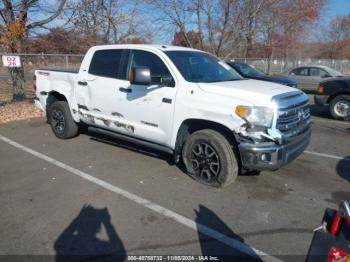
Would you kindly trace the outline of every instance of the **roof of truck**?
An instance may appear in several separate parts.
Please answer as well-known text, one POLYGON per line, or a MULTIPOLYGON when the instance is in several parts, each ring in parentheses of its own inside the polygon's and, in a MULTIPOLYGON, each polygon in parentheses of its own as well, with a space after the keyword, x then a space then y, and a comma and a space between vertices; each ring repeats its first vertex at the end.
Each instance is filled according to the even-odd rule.
POLYGON ((172 51, 201 51, 196 49, 179 46, 167 45, 163 45, 145 44, 116 44, 112 45, 100 45, 92 47, 93 49, 97 49, 118 48, 140 48, 149 50, 153 50, 172 51))

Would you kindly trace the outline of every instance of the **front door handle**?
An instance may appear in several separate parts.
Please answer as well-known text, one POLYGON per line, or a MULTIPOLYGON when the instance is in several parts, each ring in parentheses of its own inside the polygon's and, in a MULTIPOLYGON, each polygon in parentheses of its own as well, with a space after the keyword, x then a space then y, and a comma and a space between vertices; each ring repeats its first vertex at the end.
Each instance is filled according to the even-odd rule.
POLYGON ((121 87, 120 86, 119 91, 127 93, 131 93, 132 91, 133 90, 129 88, 125 88, 121 87))
POLYGON ((87 82, 83 81, 78 81, 78 85, 85 86, 89 85, 88 84, 87 82))

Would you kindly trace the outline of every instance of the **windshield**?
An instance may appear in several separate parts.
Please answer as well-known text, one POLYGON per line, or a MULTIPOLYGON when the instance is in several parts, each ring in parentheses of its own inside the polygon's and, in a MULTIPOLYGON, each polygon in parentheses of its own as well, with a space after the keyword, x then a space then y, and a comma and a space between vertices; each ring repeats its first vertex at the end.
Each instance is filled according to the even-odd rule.
POLYGON ((254 67, 248 64, 238 63, 234 65, 236 67, 238 71, 242 72, 243 75, 250 76, 261 76, 265 74, 263 73, 254 67))
POLYGON ((329 67, 326 67, 326 69, 330 75, 335 76, 342 76, 342 73, 339 72, 329 67))
POLYGON ((217 82, 230 81, 241 80, 242 78, 237 72, 224 62, 213 56, 206 53, 193 51, 167 51, 165 52, 180 72, 185 79, 190 82, 217 82))

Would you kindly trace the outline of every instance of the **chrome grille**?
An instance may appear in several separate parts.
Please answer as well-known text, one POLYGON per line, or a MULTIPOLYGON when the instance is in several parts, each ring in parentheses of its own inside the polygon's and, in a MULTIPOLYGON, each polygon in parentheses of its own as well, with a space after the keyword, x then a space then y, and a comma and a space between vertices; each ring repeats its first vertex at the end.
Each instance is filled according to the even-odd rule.
POLYGON ((310 128, 311 121, 311 117, 309 105, 309 101, 308 96, 301 92, 293 92, 286 95, 281 96, 274 99, 277 104, 277 115, 275 123, 275 128, 280 132, 281 136, 281 140, 287 141, 292 139, 297 136, 303 133, 310 128))

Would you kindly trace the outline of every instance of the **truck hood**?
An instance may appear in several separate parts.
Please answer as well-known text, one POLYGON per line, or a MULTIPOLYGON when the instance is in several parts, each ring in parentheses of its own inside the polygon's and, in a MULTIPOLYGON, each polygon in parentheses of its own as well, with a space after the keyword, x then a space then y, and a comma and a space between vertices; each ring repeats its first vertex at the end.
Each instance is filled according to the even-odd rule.
POLYGON ((289 92, 295 92, 297 89, 286 86, 274 83, 263 81, 248 79, 243 80, 231 81, 224 82, 206 83, 199 83, 199 86, 203 91, 219 95, 233 97, 240 100, 245 101, 251 104, 258 106, 266 106, 271 102, 272 97, 289 92))

